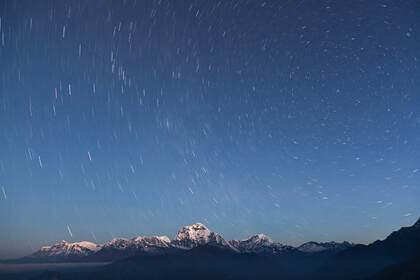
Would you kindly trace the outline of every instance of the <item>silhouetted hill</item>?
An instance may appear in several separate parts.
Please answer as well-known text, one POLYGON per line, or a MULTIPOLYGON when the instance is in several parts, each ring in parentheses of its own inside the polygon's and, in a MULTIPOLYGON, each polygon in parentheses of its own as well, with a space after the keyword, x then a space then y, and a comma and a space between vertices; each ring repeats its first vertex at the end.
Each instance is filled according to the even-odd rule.
POLYGON ((368 279, 369 280, 420 280, 420 252, 416 256, 408 261, 401 263, 389 266, 374 276, 368 279))
POLYGON ((375 242, 369 245, 357 245, 351 248, 338 253, 322 270, 320 274, 326 279, 356 279, 366 277, 378 272, 390 265, 397 264, 408 260, 414 257, 420 250, 420 218, 412 227, 404 227, 399 230, 392 233, 384 240, 375 242))

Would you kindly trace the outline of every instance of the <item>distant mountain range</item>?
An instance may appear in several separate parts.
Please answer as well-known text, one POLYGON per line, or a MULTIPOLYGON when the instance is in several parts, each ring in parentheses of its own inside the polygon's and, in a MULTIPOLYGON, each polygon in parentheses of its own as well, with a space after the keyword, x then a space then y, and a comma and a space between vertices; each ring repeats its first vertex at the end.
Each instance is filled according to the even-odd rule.
MULTIPOLYGON (((202 224, 198 223, 183 227, 173 239, 163 236, 139 237, 130 239, 118 238, 101 245, 86 241, 71 243, 63 241, 51 246, 45 246, 31 255, 15 261, 20 262, 92 262, 105 261, 111 264, 89 271, 49 271, 30 279, 59 279, 63 280, 84 279, 152 279, 160 280, 169 279, 195 280, 218 279, 244 279, 325 280, 420 280, 420 218, 414 225, 402 228, 392 233, 386 239, 376 241, 368 245, 356 245, 346 242, 339 243, 333 242, 322 243, 308 242, 296 248, 275 242, 263 234, 254 235, 246 239, 228 241, 202 224)), ((6 279, 23 279, 18 277, 6 279)))
POLYGON ((174 239, 164 236, 153 236, 145 237, 141 236, 130 239, 122 238, 115 238, 104 244, 98 244, 88 241, 84 241, 71 243, 66 241, 62 241, 51 246, 44 246, 39 250, 32 254, 23 258, 15 260, 17 262, 62 262, 105 261, 113 261, 137 255, 156 255, 171 254, 203 246, 211 246, 229 250, 235 253, 278 254, 289 252, 315 253, 324 252, 339 252, 355 245, 348 242, 339 243, 335 242, 320 243, 316 242, 309 242, 297 247, 288 246, 275 242, 267 236, 263 234, 257 234, 243 240, 235 240, 227 241, 219 234, 212 231, 204 225, 200 223, 196 223, 180 229, 174 239))

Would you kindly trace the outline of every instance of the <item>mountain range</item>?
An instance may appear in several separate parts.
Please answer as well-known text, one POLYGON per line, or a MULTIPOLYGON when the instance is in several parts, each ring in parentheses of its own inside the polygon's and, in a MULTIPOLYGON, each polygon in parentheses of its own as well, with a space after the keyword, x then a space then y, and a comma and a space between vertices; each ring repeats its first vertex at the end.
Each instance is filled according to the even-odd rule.
MULTIPOLYGON (((274 241, 264 234, 257 234, 243 240, 232 240, 228 241, 202 224, 198 223, 181 228, 173 239, 165 236, 137 237, 131 239, 117 238, 103 244, 97 244, 86 241, 71 243, 63 241, 51 246, 45 246, 36 252, 15 262, 45 263, 64 262, 106 262, 110 264, 92 270, 66 271, 50 271, 30 276, 32 280, 59 279, 65 280, 82 279, 180 279, 184 280, 231 279, 336 280, 420 280, 420 218, 416 223, 393 232, 386 238, 367 245, 331 242, 322 243, 308 242, 297 247, 288 246, 274 241)), ((6 279, 28 279, 19 277, 6 279)))
POLYGON ((294 247, 275 242, 270 238, 264 234, 257 234, 243 240, 233 240, 227 241, 219 234, 210 230, 210 229, 201 223, 196 223, 191 225, 182 227, 173 239, 166 236, 139 236, 131 239, 123 238, 115 238, 103 244, 98 244, 88 241, 84 241, 71 243, 64 240, 51 246, 43 246, 37 251, 30 255, 17 260, 17 262, 56 262, 113 261, 137 255, 156 255, 171 254, 203 246, 210 246, 217 247, 237 253, 278 254, 289 252, 315 253, 324 252, 339 252, 355 245, 348 242, 337 243, 337 242, 318 243, 313 241, 305 243, 298 247, 294 247))

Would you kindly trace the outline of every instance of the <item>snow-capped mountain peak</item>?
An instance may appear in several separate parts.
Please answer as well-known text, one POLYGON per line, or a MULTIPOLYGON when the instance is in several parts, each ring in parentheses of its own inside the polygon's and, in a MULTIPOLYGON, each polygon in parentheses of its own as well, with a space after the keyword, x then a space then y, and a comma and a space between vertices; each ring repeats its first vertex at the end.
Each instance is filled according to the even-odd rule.
POLYGON ((36 252, 31 256, 36 257, 63 257, 82 256, 86 256, 94 253, 101 249, 102 246, 89 241, 83 241, 71 243, 64 240, 60 242, 51 246, 45 246, 41 247, 39 251, 36 252))
POLYGON ((229 244, 222 236, 212 231, 205 226, 201 223, 196 223, 188 226, 185 226, 179 230, 176 236, 172 241, 172 245, 177 248, 188 249, 203 245, 208 245, 222 247, 231 249, 236 251, 236 249, 229 244))
POLYGON ((259 234, 255 235, 254 235, 247 239, 245 239, 253 242, 256 243, 265 243, 269 244, 273 243, 272 239, 266 235, 262 233, 259 234))
POLYGON ((179 230, 175 238, 176 241, 188 240, 195 241, 199 243, 203 243, 207 242, 210 235, 211 235, 211 231, 204 225, 200 223, 196 223, 188 226, 184 226, 181 230, 179 230))
POLYGON ((108 242, 104 244, 103 248, 94 255, 93 257, 100 260, 110 260, 132 256, 138 254, 149 254, 151 255, 162 254, 169 251, 171 248, 171 240, 166 236, 139 236, 131 239, 121 238, 115 238, 108 242))
POLYGON ((138 247, 142 246, 143 247, 159 247, 166 248, 170 246, 170 244, 171 240, 166 236, 150 236, 144 237, 145 236, 141 236, 134 238, 131 240, 137 248, 138 247))
POLYGON ((291 247, 283 245, 279 243, 274 242, 271 238, 266 235, 261 233, 261 234, 254 235, 246 239, 240 240, 233 240, 229 242, 239 251, 243 253, 277 253, 283 251, 287 249, 291 249, 291 247))
POLYGON ((346 249, 352 246, 352 244, 348 242, 344 242, 340 243, 336 242, 327 242, 323 243, 311 241, 303 244, 297 248, 299 251, 307 253, 312 253, 326 251, 339 251, 345 249, 346 249))
POLYGON ((71 243, 72 246, 76 246, 80 248, 85 248, 95 252, 96 251, 100 250, 100 249, 102 246, 89 241, 79 241, 81 242, 77 242, 71 243))
POLYGON ((103 245, 104 248, 124 249, 130 246, 130 240, 125 238, 113 238, 113 239, 103 245))
MULTIPOLYGON (((233 251, 239 253, 248 253, 279 254, 296 251, 308 253, 314 253, 326 251, 338 252, 354 245, 347 242, 338 243, 334 242, 319 243, 317 242, 308 242, 296 248, 275 242, 269 237, 262 233, 253 235, 246 239, 227 241, 219 234, 211 230, 202 223, 194 223, 194 224, 182 227, 178 232, 173 240, 166 236, 140 236, 129 239, 125 238, 114 238, 104 244, 100 245, 87 241, 74 242, 72 243, 64 240, 51 246, 43 246, 36 252, 25 258, 58 261, 78 261, 82 259, 106 261, 142 254, 155 255, 176 252, 180 250, 187 250, 198 247, 205 246, 213 246, 233 251)), ((413 226, 416 227, 420 226, 420 220, 413 226)))
POLYGON ((139 236, 135 238, 134 237, 134 241, 139 242, 146 240, 146 241, 153 240, 157 240, 163 242, 170 243, 170 238, 166 236, 153 236, 147 237, 143 236, 139 236))

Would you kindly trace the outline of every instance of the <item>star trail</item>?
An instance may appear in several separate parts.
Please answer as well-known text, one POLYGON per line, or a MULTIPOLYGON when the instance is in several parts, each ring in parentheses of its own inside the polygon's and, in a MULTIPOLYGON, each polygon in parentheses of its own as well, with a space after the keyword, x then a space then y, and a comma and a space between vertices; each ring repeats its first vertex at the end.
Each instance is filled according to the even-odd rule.
POLYGON ((283 243, 294 245, 311 240, 323 241, 342 240, 366 243, 383 237, 395 228, 416 221, 420 212, 420 3, 416 1, 325 1, 188 1, 0 1, 0 258, 23 256, 42 245, 65 239, 70 241, 89 240, 100 243, 115 237, 130 237, 142 234, 173 234, 182 225, 201 222, 231 238, 262 232, 283 243))

